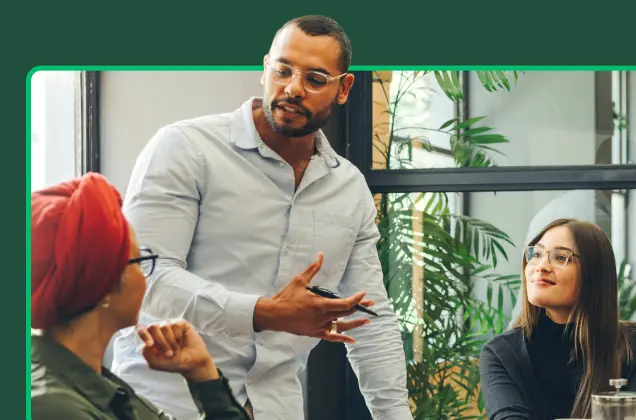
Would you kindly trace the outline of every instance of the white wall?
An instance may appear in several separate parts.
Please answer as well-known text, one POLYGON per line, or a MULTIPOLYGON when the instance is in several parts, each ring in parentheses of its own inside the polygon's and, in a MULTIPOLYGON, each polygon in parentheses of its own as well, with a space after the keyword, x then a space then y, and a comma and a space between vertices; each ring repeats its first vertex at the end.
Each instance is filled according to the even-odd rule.
POLYGON ((124 195, 137 155, 159 128, 176 121, 209 114, 232 111, 252 96, 262 96, 261 72, 255 71, 106 71, 101 73, 100 86, 100 110, 101 171, 124 195))
POLYGON ((79 72, 73 71, 54 71, 46 70, 34 73, 31 80, 31 191, 38 190, 73 178, 76 174, 75 150, 76 144, 76 84, 79 78, 79 72))
POLYGON ((595 76, 593 71, 564 72, 556 71, 543 72, 529 71, 524 74, 520 74, 518 82, 510 91, 489 92, 484 89, 474 72, 470 72, 469 87, 469 103, 470 117, 488 116, 480 123, 494 128, 497 133, 504 135, 510 140, 510 144, 498 145, 496 148, 506 154, 508 158, 493 154, 496 161, 500 166, 521 165, 561 165, 594 164, 596 147, 595 94, 595 76))

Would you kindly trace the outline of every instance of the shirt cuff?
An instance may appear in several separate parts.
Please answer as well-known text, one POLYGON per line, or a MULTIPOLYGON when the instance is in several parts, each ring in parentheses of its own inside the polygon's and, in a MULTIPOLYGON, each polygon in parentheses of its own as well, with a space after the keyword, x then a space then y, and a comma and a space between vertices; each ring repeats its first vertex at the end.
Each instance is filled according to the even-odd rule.
POLYGON ((254 333, 254 311, 256 303, 261 296, 239 293, 234 292, 230 294, 224 311, 225 315, 226 332, 228 336, 247 336, 254 333))
POLYGON ((374 420, 413 420, 413 416, 411 412, 410 408, 407 404, 407 406, 402 406, 390 409, 391 410, 378 410, 374 411, 373 416, 374 420))
POLYGON ((234 414, 233 418, 242 418, 247 419, 249 418, 244 408, 237 401, 232 392, 228 381, 219 370, 219 378, 202 382, 187 381, 188 387, 191 395, 200 413, 205 414, 214 418, 221 415, 234 414))

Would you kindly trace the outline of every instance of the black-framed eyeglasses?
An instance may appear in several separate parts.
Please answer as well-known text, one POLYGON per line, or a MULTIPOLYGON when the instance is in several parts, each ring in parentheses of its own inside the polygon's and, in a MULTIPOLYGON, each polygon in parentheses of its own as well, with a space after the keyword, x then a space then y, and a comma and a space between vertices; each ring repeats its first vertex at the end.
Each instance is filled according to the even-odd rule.
POLYGON ((539 246, 527 246, 524 250, 524 257, 528 265, 535 265, 542 261, 545 255, 547 254, 549 264, 554 268, 564 268, 573 257, 578 257, 578 255, 569 250, 557 248, 548 251, 539 246))
POLYGON ((134 264, 139 263, 145 276, 147 277, 151 275, 154 271, 156 265, 156 261, 158 257, 158 255, 152 252, 152 250, 146 247, 140 247, 140 256, 129 260, 127 264, 134 264))

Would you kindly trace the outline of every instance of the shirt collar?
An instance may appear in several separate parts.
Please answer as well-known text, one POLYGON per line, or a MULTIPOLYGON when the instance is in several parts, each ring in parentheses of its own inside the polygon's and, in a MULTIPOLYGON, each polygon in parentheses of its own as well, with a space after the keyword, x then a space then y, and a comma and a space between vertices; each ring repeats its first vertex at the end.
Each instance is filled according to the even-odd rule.
POLYGON ((112 399, 121 388, 127 388, 122 381, 104 367, 102 376, 66 347, 45 336, 31 334, 31 363, 49 368, 70 381, 75 389, 92 403, 103 411, 107 411, 112 399))
MULTIPOLYGON (((252 112, 254 101, 262 101, 262 98, 256 97, 252 97, 241 105, 241 107, 235 111, 232 118, 230 139, 237 147, 247 150, 258 148, 262 155, 271 157, 274 153, 262 140, 256 130, 252 112)), ((318 154, 329 168, 337 168, 340 164, 338 156, 330 145, 327 138, 322 130, 318 130, 316 134, 315 143, 318 154)))

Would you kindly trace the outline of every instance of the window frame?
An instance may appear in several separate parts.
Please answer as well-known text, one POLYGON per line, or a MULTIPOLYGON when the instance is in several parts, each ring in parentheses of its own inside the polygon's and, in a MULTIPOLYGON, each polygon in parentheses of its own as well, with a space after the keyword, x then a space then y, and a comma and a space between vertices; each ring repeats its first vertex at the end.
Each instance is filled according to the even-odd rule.
MULTIPOLYGON (((72 119, 69 126, 74 132, 64 139, 64 150, 68 146, 62 156, 51 157, 45 153, 42 157, 44 166, 53 163, 59 163, 59 159, 72 159, 72 162, 64 163, 66 168, 64 178, 78 177, 88 172, 100 172, 99 114, 99 72, 73 69, 42 68, 33 73, 65 73, 72 76, 73 80, 69 86, 71 105, 71 115, 65 115, 64 120, 72 119)), ((59 104, 45 100, 39 112, 44 114, 37 118, 51 119, 60 119, 59 115, 50 115, 59 104)), ((57 142, 59 139, 49 139, 44 131, 43 138, 38 140, 44 142, 54 150, 60 146, 57 142)), ((35 187, 37 189, 45 187, 54 182, 62 182, 61 178, 49 179, 45 168, 43 185, 35 187)), ((35 130, 32 122, 29 132, 31 144, 30 151, 31 159, 34 154, 33 140, 35 135, 35 130)), ((31 96, 30 105, 31 121, 34 117, 35 107, 33 101, 33 82, 31 79, 31 96)), ((46 81, 41 87, 47 91, 50 88, 46 81)), ((59 127, 53 127, 52 130, 59 130, 59 127)), ((33 167, 30 175, 33 177, 33 167)), ((62 104, 65 109, 67 104, 62 104)), ((30 188, 34 188, 33 183, 30 188)), ((35 164, 32 160, 31 165, 35 164)), ((42 146, 46 149, 46 145, 42 146)))
POLYGON ((79 84, 76 97, 76 122, 75 157, 76 175, 80 176, 90 172, 100 172, 101 168, 100 140, 99 123, 99 98, 100 72, 96 71, 80 71, 79 84))
MULTIPOLYGON (((372 169, 372 71, 354 72, 355 78, 346 106, 346 156, 363 174, 372 193, 406 192, 413 191, 452 192, 517 191, 588 189, 631 189, 636 187, 636 164, 540 166, 506 166, 487 168, 454 168, 412 169, 404 170, 398 169, 378 170, 372 169)), ((630 115, 626 112, 628 105, 626 99, 627 95, 628 77, 619 74, 622 81, 619 91, 621 92, 618 109, 623 115, 630 115)), ((464 97, 463 106, 465 118, 470 118, 468 82, 464 72, 464 97)))

